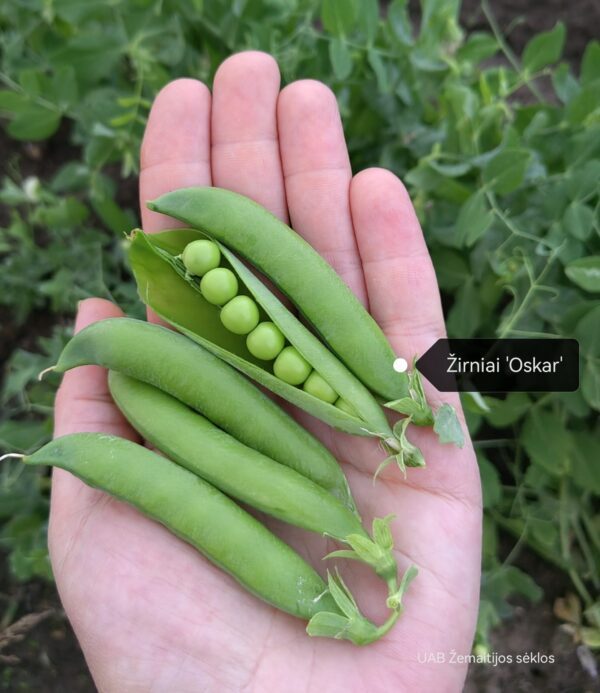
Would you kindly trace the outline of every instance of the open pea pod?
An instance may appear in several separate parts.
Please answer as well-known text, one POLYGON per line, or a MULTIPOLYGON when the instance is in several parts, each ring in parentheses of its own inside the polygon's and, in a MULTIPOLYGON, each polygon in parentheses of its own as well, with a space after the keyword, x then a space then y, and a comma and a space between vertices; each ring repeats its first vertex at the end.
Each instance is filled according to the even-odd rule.
POLYGON ((205 300, 200 291, 198 278, 187 273, 180 256, 187 244, 208 236, 195 229, 177 229, 155 234, 146 234, 140 230, 132 232, 129 258, 142 300, 162 318, 201 345, 270 390, 337 429, 356 435, 377 437, 402 466, 422 466, 424 462, 419 451, 406 440, 403 430, 391 428, 381 407, 371 393, 319 339, 297 319, 261 281, 223 244, 218 244, 223 256, 238 278, 242 292, 249 294, 257 303, 264 317, 276 324, 288 341, 354 410, 356 415, 350 414, 275 376, 270 365, 254 357, 247 348, 245 336, 233 334, 222 325, 219 316, 220 309, 205 300))
POLYGON ((297 233, 263 207, 249 198, 229 190, 216 187, 192 187, 171 191, 148 203, 150 209, 175 218, 194 228, 199 229, 245 258, 274 282, 294 303, 330 347, 354 374, 371 390, 387 400, 398 399, 409 395, 408 374, 395 371, 393 365, 395 354, 379 326, 329 264, 297 233))
POLYGON ((291 300, 329 348, 365 386, 389 408, 409 417, 413 424, 428 426, 433 424, 442 442, 463 443, 463 436, 454 410, 447 404, 434 414, 426 400, 418 372, 415 368, 411 374, 394 370, 395 353, 379 326, 329 264, 295 231, 250 198, 219 187, 191 187, 171 191, 148 203, 148 209, 167 215, 203 232, 247 260, 264 274, 291 300))

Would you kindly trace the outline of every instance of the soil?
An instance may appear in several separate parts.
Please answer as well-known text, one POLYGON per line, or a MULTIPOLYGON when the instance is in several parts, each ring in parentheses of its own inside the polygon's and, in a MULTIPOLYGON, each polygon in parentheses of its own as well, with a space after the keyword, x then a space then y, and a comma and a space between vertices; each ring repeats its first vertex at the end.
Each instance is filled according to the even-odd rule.
MULTIPOLYGON (((463 693, 503 693, 508 690, 514 693, 589 693, 600 690, 598 675, 594 676, 594 669, 598 666, 588 649, 578 645, 553 613, 553 605, 556 599, 573 591, 569 578, 531 551, 525 550, 514 563, 518 567, 533 577, 536 582, 544 591, 544 598, 537 604, 515 601, 513 616, 492 632, 490 654, 497 656, 489 663, 471 665, 463 693), (504 663, 501 656, 508 658, 508 663, 504 663), (502 662, 495 666, 494 661, 502 662), (523 662, 516 661, 519 656, 523 662)), ((502 551, 508 553, 512 547, 512 540, 505 537, 502 542, 502 551)))
MULTIPOLYGON (((538 32, 551 30, 558 21, 564 22, 567 30, 564 57, 577 69, 586 46, 592 39, 598 39, 598 29, 600 25, 600 2, 596 0, 489 0, 489 5, 501 29, 506 36, 509 44, 519 54, 529 39, 538 32)), ((489 31, 489 26, 481 8, 481 0, 463 0, 461 12, 462 25, 470 30, 489 31)))
MULTIPOLYGON (((80 649, 69 624, 64 615, 54 586, 40 581, 21 584, 11 579, 6 570, 6 562, 0 555, 0 691, 30 691, 84 693, 95 690, 80 649), (16 621, 22 625, 22 637, 7 639, 16 621), (29 625, 18 620, 28 615, 31 619, 29 625)), ((555 598, 565 595, 570 588, 568 578, 531 553, 526 552, 515 562, 544 588, 545 598, 539 605, 516 604, 514 615, 492 634, 492 651, 500 655, 522 655, 526 653, 540 653, 554 656, 556 663, 473 664, 465 688, 466 693, 512 691, 516 693, 534 691, 576 693, 598 690, 599 678, 593 678, 585 664, 585 654, 561 628, 551 606, 555 598)), ((518 53, 534 33, 552 28, 559 19, 567 25, 565 56, 576 69, 586 44, 597 36, 597 28, 600 24, 600 2, 593 0, 491 0, 490 5, 500 27, 508 33, 508 42, 518 53)), ((18 169, 23 176, 32 175, 48 178, 62 163, 78 155, 69 143, 68 126, 64 126, 54 137, 42 144, 20 144, 10 141, 0 129, 0 157, 7 173, 18 169)), ((0 307, 1 338, 0 343, 0 364, 16 346, 31 346, 35 335, 45 333, 50 327, 49 317, 42 313, 34 315, 26 326, 18 327, 12 324, 8 312, 0 307)), ((474 30, 488 29, 478 0, 463 0, 461 15, 464 26, 474 30)), ((120 201, 134 208, 136 195, 134 183, 124 186, 120 183, 120 201)), ((0 224, 6 222, 0 208, 0 224)))

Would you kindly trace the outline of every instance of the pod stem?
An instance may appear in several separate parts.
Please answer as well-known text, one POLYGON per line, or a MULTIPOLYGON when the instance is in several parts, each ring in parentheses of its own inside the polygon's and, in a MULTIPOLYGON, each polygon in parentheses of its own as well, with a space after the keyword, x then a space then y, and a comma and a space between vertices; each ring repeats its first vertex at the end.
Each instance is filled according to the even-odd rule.
POLYGON ((361 561, 370 566, 378 576, 386 582, 388 589, 387 606, 392 612, 386 622, 378 627, 363 618, 359 613, 351 612, 348 602, 351 598, 340 577, 329 587, 333 597, 346 616, 346 621, 340 621, 341 617, 333 618, 336 615, 320 616, 312 626, 308 634, 320 634, 320 629, 337 627, 342 634, 330 636, 347 638, 356 644, 366 644, 380 638, 390 630, 397 620, 402 610, 402 597, 408 585, 417 572, 416 567, 412 566, 407 570, 399 584, 397 563, 393 551, 393 539, 390 527, 394 515, 389 515, 383 518, 375 518, 373 522, 372 537, 356 534, 348 535, 345 540, 352 548, 329 553, 326 558, 340 557, 361 561), (347 599, 341 603, 338 599, 336 589, 343 589, 347 599))
POLYGON ((403 611, 402 597, 408 586, 417 573, 416 567, 411 565, 404 575, 398 588, 394 579, 394 589, 388 597, 386 604, 391 611, 390 615, 382 625, 377 626, 361 614, 357 604, 353 596, 337 571, 335 576, 328 572, 328 588, 334 600, 342 613, 324 612, 319 612, 310 619, 306 629, 309 635, 314 636, 348 640, 357 645, 366 645, 380 639, 390 631, 401 615, 403 611))

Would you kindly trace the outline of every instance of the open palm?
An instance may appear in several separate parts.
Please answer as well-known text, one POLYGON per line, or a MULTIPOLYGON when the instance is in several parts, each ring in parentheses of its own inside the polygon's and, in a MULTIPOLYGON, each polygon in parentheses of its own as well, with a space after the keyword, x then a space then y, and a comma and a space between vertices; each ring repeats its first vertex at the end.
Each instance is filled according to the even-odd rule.
MULTIPOLYGON (((414 562, 421 571, 406 595, 404 616, 384 640, 360 649, 346 642, 307 637, 303 622, 265 605, 157 523, 60 470, 54 471, 50 529, 50 553, 59 591, 99 690, 105 691, 346 691, 460 691, 467 667, 451 658, 469 653, 477 614, 481 535, 481 507, 479 477, 472 447, 440 445, 431 430, 417 429, 409 433, 425 454, 427 469, 410 469, 405 480, 397 467, 388 467, 373 486, 372 476, 383 456, 375 441, 337 433, 305 414, 294 414, 328 446, 342 464, 367 527, 375 516, 396 515, 392 526, 400 569, 414 562)), ((157 231, 177 224, 145 209, 145 201, 172 189, 194 185, 216 185, 252 197, 291 225, 329 261, 383 328, 396 353, 409 360, 445 333, 435 276, 415 213, 403 185, 392 173, 373 168, 352 176, 335 97, 322 83, 303 79, 281 90, 277 64, 266 53, 238 53, 223 63, 216 76, 212 96, 204 84, 190 79, 176 80, 163 89, 155 100, 143 143, 140 194, 144 230, 157 231)), ((81 431, 103 431, 141 442, 111 402, 103 369, 89 365, 66 374, 56 400, 56 436, 81 431)), ((363 566, 341 560, 338 565, 366 615, 379 623, 385 618, 385 587, 363 566)), ((267 524, 324 573, 323 556, 334 546, 327 540, 267 519, 267 524)), ((121 315, 117 308, 104 300, 92 299, 81 303, 76 329, 103 318, 121 315)), ((434 407, 439 404, 435 392, 428 392, 434 407)))

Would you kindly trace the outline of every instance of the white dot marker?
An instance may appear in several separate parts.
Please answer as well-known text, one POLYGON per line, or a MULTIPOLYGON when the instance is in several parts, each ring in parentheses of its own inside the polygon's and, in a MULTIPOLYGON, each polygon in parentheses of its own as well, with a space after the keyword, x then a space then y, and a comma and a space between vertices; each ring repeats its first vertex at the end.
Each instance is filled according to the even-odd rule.
POLYGON ((401 373, 406 371, 408 367, 408 365, 407 361, 403 358, 396 358, 393 363, 393 369, 397 372, 401 373))

